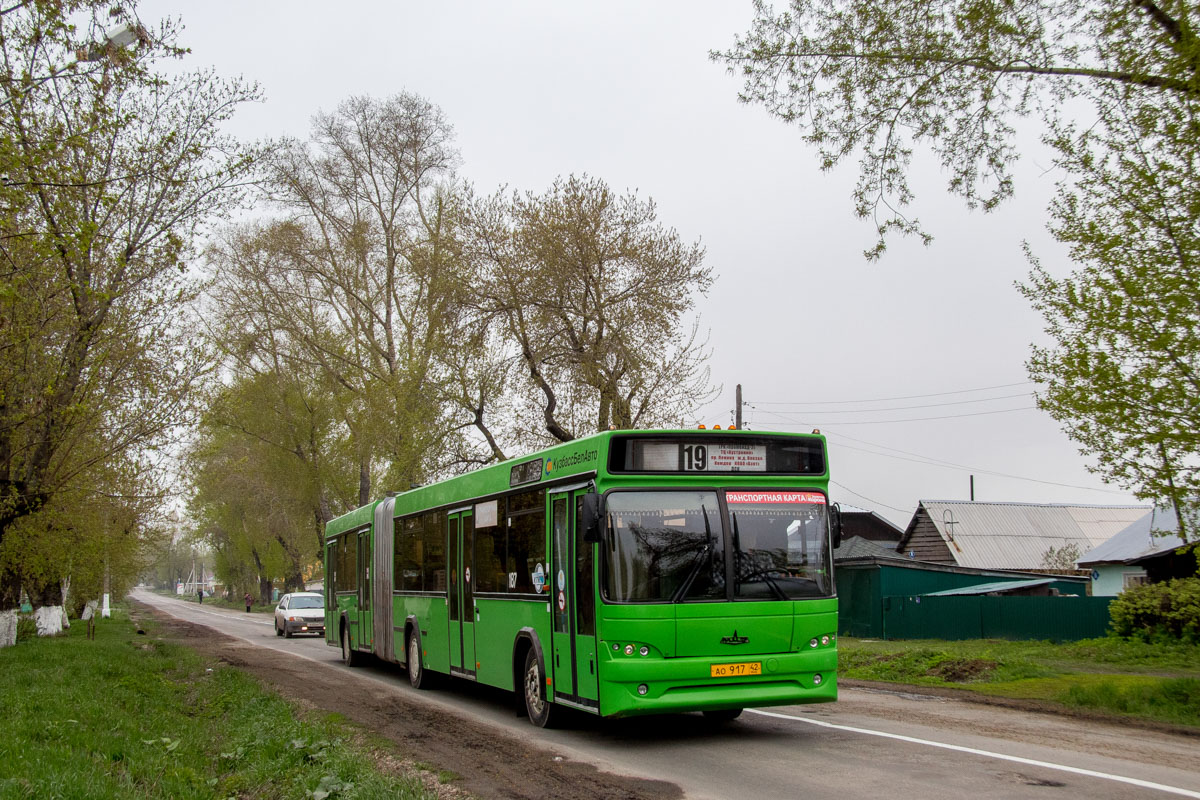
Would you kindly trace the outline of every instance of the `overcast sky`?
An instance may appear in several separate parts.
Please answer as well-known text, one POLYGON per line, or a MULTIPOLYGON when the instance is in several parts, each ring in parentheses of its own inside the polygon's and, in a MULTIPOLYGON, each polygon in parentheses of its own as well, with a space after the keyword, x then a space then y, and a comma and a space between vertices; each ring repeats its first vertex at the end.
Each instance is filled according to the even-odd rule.
POLYGON ((556 176, 587 173, 657 202, 661 221, 703 245, 719 278, 699 305, 702 327, 711 332, 713 379, 724 391, 697 422, 726 425, 732 420, 735 385, 743 386, 745 423, 756 430, 808 430, 818 426, 830 438, 833 500, 876 511, 904 527, 920 499, 967 500, 972 473, 977 501, 1119 504, 1136 502, 1086 471, 1086 461, 1049 416, 1036 409, 1024 365, 1032 342, 1045 342, 1040 319, 1013 286, 1030 272, 1020 244, 1026 240, 1053 275, 1069 273, 1069 259, 1044 231, 1045 210, 1055 179, 1048 157, 1031 135, 1013 200, 993 214, 971 213, 944 192, 945 178, 934 163, 916 167, 917 215, 936 238, 931 247, 894 239, 881 263, 867 263, 861 252, 873 244, 873 227, 852 215, 853 165, 824 174, 796 130, 735 99, 741 84, 706 54, 728 46, 752 21, 752 3, 721 0, 566 2, 348 2, 155 0, 139 6, 144 22, 179 16, 186 27, 182 43, 194 51, 185 63, 260 83, 266 102, 240 112, 231 130, 248 138, 307 135, 312 115, 358 93, 378 97, 409 90, 440 106, 454 126, 463 176, 485 194, 501 187, 544 192, 556 176))

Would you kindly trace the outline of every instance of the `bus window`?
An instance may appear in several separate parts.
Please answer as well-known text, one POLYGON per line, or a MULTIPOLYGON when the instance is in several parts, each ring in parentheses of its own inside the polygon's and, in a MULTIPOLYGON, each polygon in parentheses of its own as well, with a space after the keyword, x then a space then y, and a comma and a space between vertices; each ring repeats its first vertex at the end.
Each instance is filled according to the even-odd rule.
POLYGON ((499 581, 503 574, 504 537, 496 534, 502 530, 497 525, 485 527, 477 527, 475 531, 473 562, 475 566, 472 577, 474 583, 473 592, 491 592, 502 591, 499 581))
POLYGON ((811 492, 756 492, 728 491, 727 495, 734 560, 734 599, 796 599, 832 595, 830 575, 825 499, 823 494, 811 492))
POLYGON ((343 534, 338 537, 338 555, 337 582, 336 587, 337 591, 353 591, 358 588, 357 573, 357 547, 358 537, 356 533, 343 534))
POLYGON ((660 602, 725 599, 723 536, 717 494, 711 491, 611 492, 606 499, 611 548, 601 548, 608 558, 605 589, 608 599, 619 602, 660 602))
POLYGON ((423 528, 421 517, 411 516, 399 521, 395 527, 396 539, 394 546, 394 579, 395 589, 403 591, 419 591, 422 587, 422 566, 423 528))
POLYGON ((426 591, 446 592, 445 534, 446 516, 444 511, 424 515, 423 522, 422 570, 423 580, 422 588, 426 591))
POLYGON ((532 576, 539 564, 544 564, 546 555, 544 509, 539 510, 510 517, 507 546, 507 591, 513 593, 535 593, 532 576))

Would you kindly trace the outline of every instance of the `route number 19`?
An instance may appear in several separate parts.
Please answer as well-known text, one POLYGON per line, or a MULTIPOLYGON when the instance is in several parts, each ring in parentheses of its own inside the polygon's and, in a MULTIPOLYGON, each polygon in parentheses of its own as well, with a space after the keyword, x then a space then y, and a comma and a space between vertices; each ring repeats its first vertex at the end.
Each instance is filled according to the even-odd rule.
POLYGON ((707 447, 704 445, 683 445, 684 471, 705 471, 707 462, 707 447))

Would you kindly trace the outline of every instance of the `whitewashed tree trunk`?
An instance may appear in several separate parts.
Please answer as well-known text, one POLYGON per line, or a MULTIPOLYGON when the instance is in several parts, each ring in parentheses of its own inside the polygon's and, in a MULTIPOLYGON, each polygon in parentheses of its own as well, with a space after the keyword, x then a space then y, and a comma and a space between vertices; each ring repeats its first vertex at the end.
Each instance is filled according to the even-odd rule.
POLYGON ((63 633, 62 621, 65 613, 63 607, 59 605, 37 607, 34 611, 34 618, 39 636, 53 636, 63 633))
POLYGON ((62 613, 61 624, 63 629, 70 629, 70 624, 69 618, 67 610, 70 604, 69 597, 71 581, 69 576, 61 582, 62 590, 62 613))
POLYGON ((18 614, 16 609, 0 611, 0 648, 15 645, 16 641, 18 614))

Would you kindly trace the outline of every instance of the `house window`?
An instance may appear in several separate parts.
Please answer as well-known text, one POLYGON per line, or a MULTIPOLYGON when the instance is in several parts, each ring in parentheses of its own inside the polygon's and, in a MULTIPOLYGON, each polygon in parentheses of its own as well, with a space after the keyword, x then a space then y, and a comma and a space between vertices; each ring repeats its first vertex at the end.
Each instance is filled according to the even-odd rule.
POLYGON ((1145 572, 1127 572, 1123 574, 1123 589, 1128 589, 1134 587, 1143 585, 1149 582, 1145 572))

